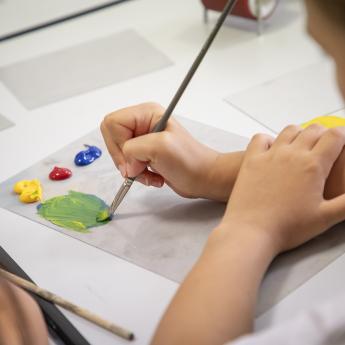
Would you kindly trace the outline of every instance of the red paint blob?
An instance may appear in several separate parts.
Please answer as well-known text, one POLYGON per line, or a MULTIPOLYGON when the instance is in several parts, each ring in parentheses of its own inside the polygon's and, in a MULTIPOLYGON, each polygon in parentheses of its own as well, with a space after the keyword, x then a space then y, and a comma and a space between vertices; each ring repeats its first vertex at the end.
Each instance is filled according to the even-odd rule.
POLYGON ((52 180, 64 180, 70 178, 72 175, 72 171, 66 168, 53 167, 55 168, 50 172, 49 177, 52 180))

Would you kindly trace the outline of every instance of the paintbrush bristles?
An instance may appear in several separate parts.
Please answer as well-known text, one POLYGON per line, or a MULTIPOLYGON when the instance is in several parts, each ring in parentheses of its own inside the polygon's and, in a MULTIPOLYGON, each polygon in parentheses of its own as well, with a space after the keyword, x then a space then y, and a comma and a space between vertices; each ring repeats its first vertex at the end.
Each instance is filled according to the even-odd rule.
POLYGON ((43 289, 36 285, 24 279, 4 270, 0 268, 0 276, 8 280, 14 284, 39 296, 46 300, 58 305, 87 320, 125 339, 130 340, 134 340, 134 334, 127 330, 103 319, 87 310, 76 305, 48 291, 43 289))

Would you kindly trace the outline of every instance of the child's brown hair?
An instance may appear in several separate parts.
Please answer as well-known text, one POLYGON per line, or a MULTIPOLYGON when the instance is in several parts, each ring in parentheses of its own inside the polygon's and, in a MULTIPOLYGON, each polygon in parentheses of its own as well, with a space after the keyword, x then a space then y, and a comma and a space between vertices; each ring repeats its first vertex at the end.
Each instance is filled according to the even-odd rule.
POLYGON ((310 0, 313 2, 318 6, 321 10, 330 20, 335 22, 338 26, 339 24, 345 31, 345 0, 310 0))

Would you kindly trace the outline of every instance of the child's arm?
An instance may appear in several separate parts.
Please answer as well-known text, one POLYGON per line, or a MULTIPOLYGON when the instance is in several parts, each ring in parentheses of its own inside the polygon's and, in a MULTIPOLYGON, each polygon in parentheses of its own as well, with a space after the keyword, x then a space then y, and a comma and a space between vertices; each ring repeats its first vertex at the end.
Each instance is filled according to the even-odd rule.
POLYGON ((4 279, 0 277, 0 344, 11 344, 22 345, 27 344, 44 345, 48 345, 48 334, 43 317, 39 308, 39 307, 29 294, 4 279))
POLYGON ((273 144, 273 138, 260 135, 254 137, 247 149, 240 172, 230 198, 224 218, 218 228, 213 231, 201 257, 177 293, 161 322, 152 344, 177 345, 183 344, 194 345, 220 345, 251 331, 258 288, 269 264, 278 253, 294 248, 311 239, 345 218, 345 194, 329 201, 324 199, 324 184, 336 159, 342 151, 345 143, 345 129, 326 130, 318 126, 313 126, 303 131, 299 127, 291 126, 282 132, 273 144))
MULTIPOLYGON (((208 181, 217 181, 217 183, 212 184, 212 188, 209 189, 205 195, 199 196, 208 199, 226 202, 229 198, 238 174, 245 154, 245 152, 230 152, 232 153, 220 154, 218 155, 217 160, 212 166, 209 173, 208 181)), ((325 198, 330 199, 345 193, 345 150, 343 150, 331 169, 331 172, 327 179, 325 187, 325 198)))
MULTIPOLYGON (((102 133, 110 154, 123 176, 133 177, 145 170, 137 180, 147 185, 159 187, 166 183, 181 196, 192 198, 203 198, 226 202, 230 195, 235 182, 243 160, 244 152, 220 153, 213 150, 197 141, 175 120, 170 120, 167 128, 164 132, 147 135, 164 112, 164 108, 159 105, 151 103, 146 103, 116 111, 106 116, 101 125, 102 133), (148 166, 156 172, 148 171, 148 166)), ((343 152, 333 169, 326 186, 326 196, 335 196, 345 192, 345 152, 343 152)))
POLYGON ((276 248, 269 238, 265 238, 250 225, 243 224, 234 220, 219 226, 210 237, 202 255, 191 272, 181 286, 164 316, 151 345, 178 345, 182 344, 195 345, 217 345, 224 344, 228 341, 251 331, 258 288, 264 273, 276 253, 276 248))

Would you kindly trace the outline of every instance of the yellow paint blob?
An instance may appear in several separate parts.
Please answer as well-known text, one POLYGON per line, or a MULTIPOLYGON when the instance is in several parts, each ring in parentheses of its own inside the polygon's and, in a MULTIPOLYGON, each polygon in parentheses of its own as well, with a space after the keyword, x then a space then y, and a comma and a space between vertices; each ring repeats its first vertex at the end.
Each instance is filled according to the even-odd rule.
POLYGON ((41 200, 42 198, 42 188, 39 180, 35 179, 33 180, 24 180, 20 181, 15 184, 13 189, 15 193, 19 194, 19 200, 24 203, 33 203, 41 200))
POLYGON ((327 128, 331 128, 345 126, 345 118, 343 118, 335 116, 322 116, 313 119, 301 125, 302 128, 306 128, 313 124, 318 124, 323 126, 327 128))

